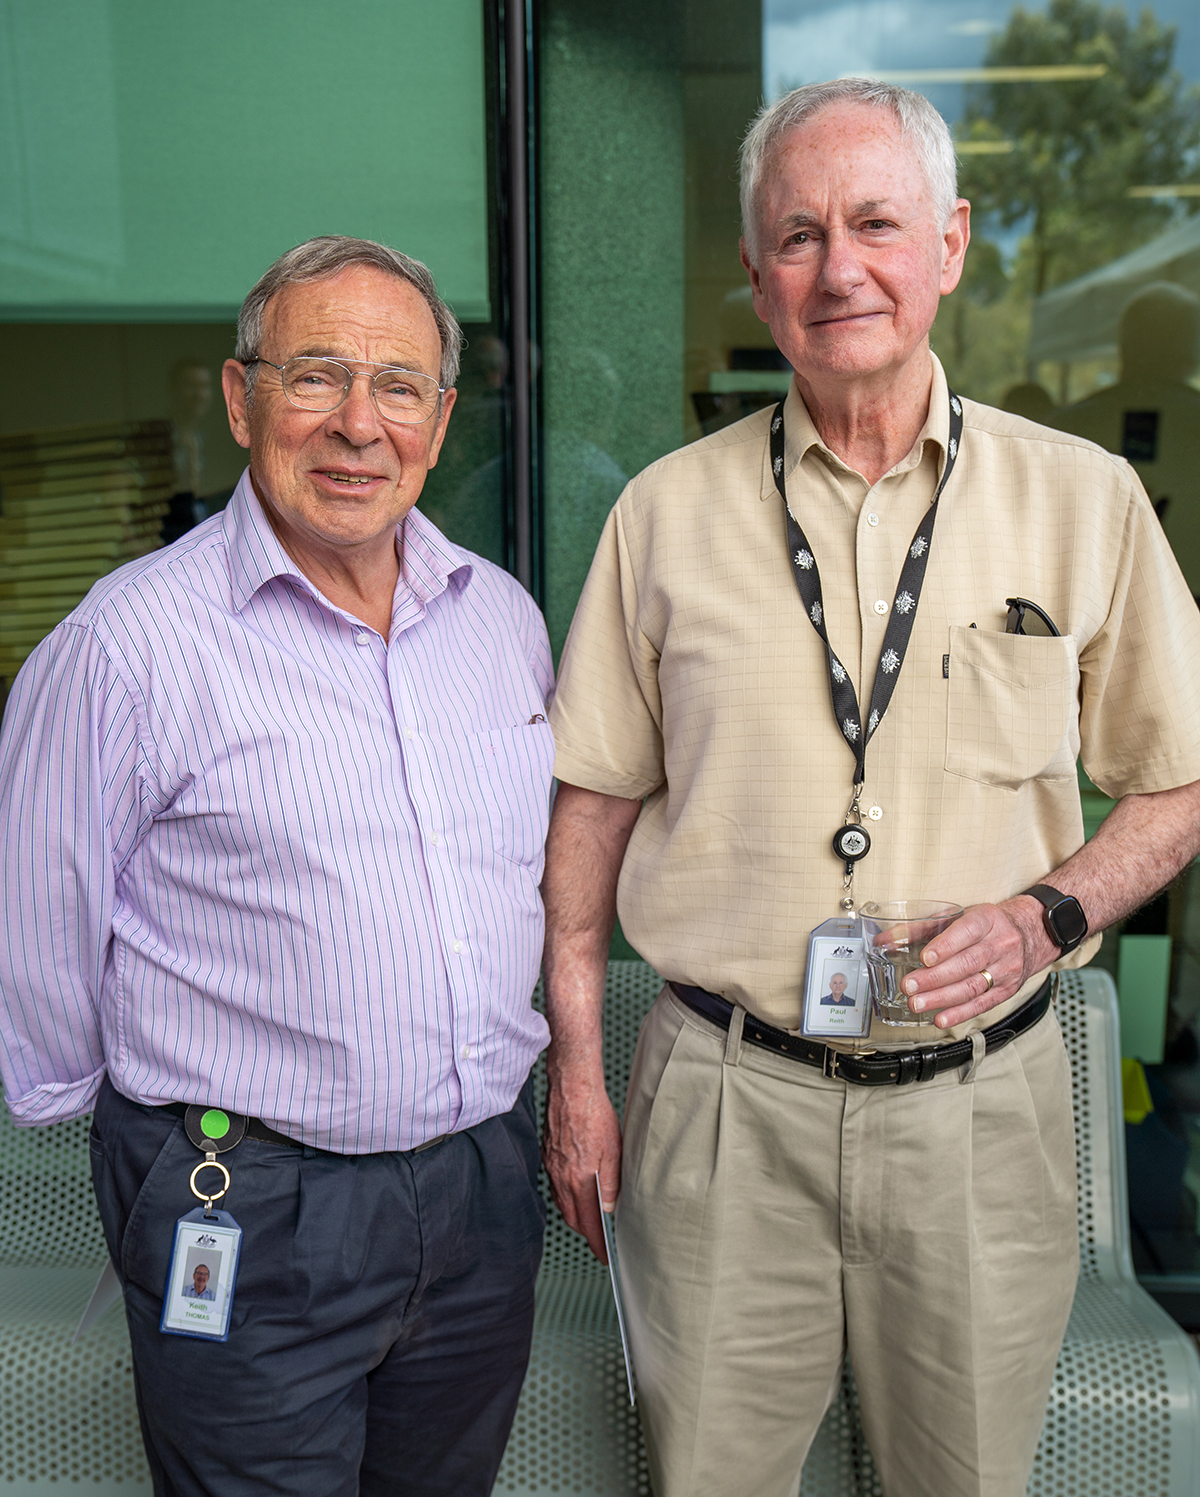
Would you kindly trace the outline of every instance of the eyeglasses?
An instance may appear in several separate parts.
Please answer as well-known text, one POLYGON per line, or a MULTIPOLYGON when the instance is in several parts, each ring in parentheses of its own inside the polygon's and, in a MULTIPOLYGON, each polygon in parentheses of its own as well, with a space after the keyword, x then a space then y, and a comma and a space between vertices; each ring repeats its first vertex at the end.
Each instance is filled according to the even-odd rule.
POLYGON ((1024 598, 1007 598, 1008 613, 1005 632, 1009 634, 1022 635, 1029 637, 1059 637, 1059 631, 1048 614, 1038 605, 1024 598))
POLYGON ((281 365, 256 357, 245 361, 245 366, 264 364, 280 372, 283 391, 289 403, 303 410, 325 412, 336 410, 346 399, 356 377, 368 378, 375 407, 382 419, 399 424, 419 424, 428 420, 438 410, 444 390, 432 376, 391 366, 380 367, 375 374, 352 369, 340 361, 313 357, 295 357, 281 365))

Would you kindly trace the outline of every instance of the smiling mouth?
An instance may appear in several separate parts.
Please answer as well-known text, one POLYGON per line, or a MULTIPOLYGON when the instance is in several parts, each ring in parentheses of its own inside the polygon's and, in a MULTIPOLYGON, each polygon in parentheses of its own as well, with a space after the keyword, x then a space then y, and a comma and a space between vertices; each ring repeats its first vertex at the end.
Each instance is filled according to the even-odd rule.
POLYGON ((321 470, 323 476, 329 480, 338 483, 358 486, 365 485, 378 481, 379 475, 372 475, 353 474, 331 470, 321 470))

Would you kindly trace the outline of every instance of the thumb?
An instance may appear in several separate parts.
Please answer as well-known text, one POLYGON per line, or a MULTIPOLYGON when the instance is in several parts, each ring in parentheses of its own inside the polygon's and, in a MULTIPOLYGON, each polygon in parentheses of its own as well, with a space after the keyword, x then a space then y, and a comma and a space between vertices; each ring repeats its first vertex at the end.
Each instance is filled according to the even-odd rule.
POLYGON ((596 1178, 602 1209, 605 1213, 612 1213, 616 1207, 620 1183, 620 1175, 619 1160, 604 1160, 596 1172, 596 1178))

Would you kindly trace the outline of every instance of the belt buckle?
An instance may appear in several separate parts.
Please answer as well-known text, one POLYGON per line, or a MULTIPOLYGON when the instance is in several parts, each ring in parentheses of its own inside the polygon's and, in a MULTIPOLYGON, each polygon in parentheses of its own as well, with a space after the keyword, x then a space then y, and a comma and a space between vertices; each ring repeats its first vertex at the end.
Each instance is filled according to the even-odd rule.
POLYGON ((838 1079, 838 1064, 841 1057, 839 1052, 826 1045, 822 1062, 822 1074, 829 1079, 838 1079))

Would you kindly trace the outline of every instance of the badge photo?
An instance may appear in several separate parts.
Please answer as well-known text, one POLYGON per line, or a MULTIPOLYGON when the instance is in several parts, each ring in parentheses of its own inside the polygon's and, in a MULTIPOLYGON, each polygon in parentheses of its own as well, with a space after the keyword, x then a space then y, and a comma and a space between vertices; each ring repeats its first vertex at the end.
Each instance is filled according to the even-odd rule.
POLYGON ((161 1332, 225 1341, 228 1335, 242 1231, 226 1212, 214 1212, 207 1216, 202 1207, 177 1221, 160 1325, 161 1332))
POLYGON ((863 1036, 869 1028, 871 1013, 866 965, 858 920, 849 918, 834 918, 819 925, 810 936, 801 1033, 806 1037, 832 1037, 855 1038, 863 1036))

